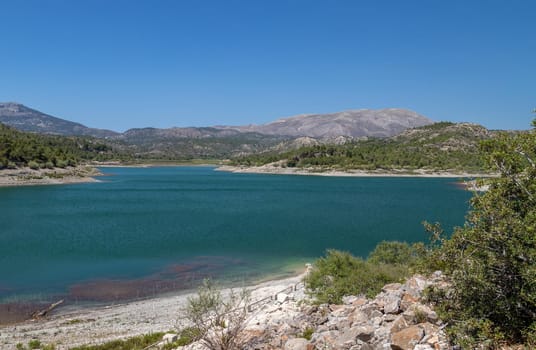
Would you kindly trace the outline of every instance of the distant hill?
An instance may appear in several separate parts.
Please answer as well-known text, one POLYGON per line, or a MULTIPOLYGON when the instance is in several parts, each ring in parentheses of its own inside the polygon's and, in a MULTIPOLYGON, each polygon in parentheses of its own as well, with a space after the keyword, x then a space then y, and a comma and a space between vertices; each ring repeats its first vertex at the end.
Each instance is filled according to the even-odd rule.
POLYGON ((282 135, 296 137, 331 138, 342 136, 357 138, 362 137, 389 137, 397 134, 407 129, 432 124, 432 120, 410 110, 391 108, 387 109, 372 110, 368 109, 352 110, 327 114, 316 114, 302 115, 280 119, 270 123, 261 125, 235 126, 224 126, 219 128, 232 129, 242 131, 255 132, 270 135, 282 135))
POLYGON ((125 145, 130 145, 130 149, 138 158, 151 159, 177 159, 184 160, 196 158, 207 159, 223 159, 265 151, 287 139, 276 135, 266 135, 250 132, 242 132, 235 130, 225 130, 214 128, 205 127, 203 128, 171 128, 167 129, 147 128, 131 129, 113 138, 114 141, 120 142, 125 145))
POLYGON ((38 133, 71 136, 91 136, 101 138, 116 136, 118 133, 108 130, 90 128, 78 123, 73 122, 51 116, 17 103, 7 102, 9 103, 0 103, 0 123, 10 126, 22 131, 34 132, 38 133))
POLYGON ((9 126, 4 125, 0 122, 0 170, 6 168, 14 168, 28 166, 35 168, 52 168, 56 167, 63 168, 91 160, 101 160, 120 159, 123 155, 114 151, 110 146, 98 139, 87 137, 52 135, 43 135, 34 133, 19 131, 9 126))
POLYGON ((342 144, 312 144, 285 152, 274 151, 251 155, 234 159, 232 164, 248 166, 260 166, 270 164, 286 167, 333 169, 345 170, 350 169, 373 170, 379 169, 392 170, 406 170, 411 171, 416 169, 439 170, 457 170, 480 171, 484 170, 484 163, 479 151, 479 142, 492 138, 497 133, 475 124, 442 122, 407 130, 390 138, 371 138, 364 140, 347 142, 342 144))
POLYGON ((89 128, 81 124, 54 117, 17 103, 0 103, 0 122, 22 131, 26 131, 44 134, 87 136, 105 139, 109 146, 124 153, 131 153, 133 158, 182 160, 196 158, 211 158, 222 159, 275 150, 279 152, 307 145, 320 144, 339 144, 349 142, 356 138, 369 137, 385 137, 394 135, 408 128, 432 123, 431 120, 412 111, 400 109, 364 110, 353 110, 329 114, 304 115, 280 119, 264 125, 169 128, 165 129, 151 128, 142 128, 130 129, 123 133, 118 133, 108 130, 89 128))

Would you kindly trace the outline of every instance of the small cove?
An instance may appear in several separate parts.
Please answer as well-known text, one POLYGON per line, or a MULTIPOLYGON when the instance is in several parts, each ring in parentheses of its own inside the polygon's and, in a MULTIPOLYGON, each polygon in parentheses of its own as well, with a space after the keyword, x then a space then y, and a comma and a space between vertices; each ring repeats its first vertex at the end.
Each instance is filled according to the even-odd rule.
POLYGON ((462 224, 471 194, 455 186, 456 179, 434 178, 362 178, 237 174, 214 171, 213 167, 156 167, 152 168, 104 168, 102 182, 60 186, 43 186, 0 188, 0 209, 3 214, 3 226, 0 233, 0 303, 28 301, 48 302, 62 297, 72 304, 91 302, 109 303, 190 289, 203 277, 215 277, 226 283, 237 284, 291 275, 330 248, 345 250, 364 257, 382 240, 424 241, 428 238, 421 224, 422 220, 442 222, 446 229, 462 224))

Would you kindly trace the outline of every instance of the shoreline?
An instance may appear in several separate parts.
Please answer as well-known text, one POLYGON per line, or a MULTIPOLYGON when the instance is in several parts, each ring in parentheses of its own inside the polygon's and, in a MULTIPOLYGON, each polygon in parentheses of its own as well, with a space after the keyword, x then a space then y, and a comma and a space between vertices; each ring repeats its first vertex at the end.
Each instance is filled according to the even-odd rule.
POLYGON ((219 171, 235 173, 254 174, 293 175, 306 176, 361 177, 412 177, 435 178, 473 178, 494 177, 494 174, 460 172, 438 171, 434 171, 428 172, 421 169, 411 173, 400 171, 376 171, 354 170, 343 171, 341 170, 323 170, 312 168, 285 168, 268 165, 253 167, 248 167, 224 165, 214 170, 219 171))
POLYGON ((13 169, 4 169, 0 170, 0 187, 34 186, 45 185, 57 185, 100 182, 96 177, 104 175, 99 170, 90 166, 80 165, 75 167, 44 169, 32 169, 28 167, 13 169))
MULTIPOLYGON (((174 295, 164 295, 149 299, 128 302, 106 306, 80 307, 74 306, 61 308, 54 312, 47 318, 39 320, 30 320, 8 325, 0 325, 0 348, 5 349, 16 349, 16 343, 26 344, 30 339, 37 339, 45 344, 55 344, 57 350, 88 344, 96 344, 151 333, 173 331, 178 326, 185 326, 184 320, 181 320, 181 311, 186 305, 188 298, 196 294, 192 291, 187 291, 174 295)), ((284 278, 255 283, 245 286, 251 293, 252 302, 268 298, 284 290, 301 283, 302 279, 306 272, 301 271, 298 275, 284 278)), ((222 293, 228 293, 231 288, 223 288, 222 293)))

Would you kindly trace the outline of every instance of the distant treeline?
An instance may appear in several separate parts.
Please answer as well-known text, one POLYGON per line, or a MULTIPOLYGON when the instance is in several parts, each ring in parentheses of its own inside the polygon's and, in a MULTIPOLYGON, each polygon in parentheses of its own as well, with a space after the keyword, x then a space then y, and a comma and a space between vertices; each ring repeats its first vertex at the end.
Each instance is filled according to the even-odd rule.
POLYGON ((484 163, 478 147, 480 141, 489 138, 489 133, 485 128, 474 125, 443 122, 411 130, 399 136, 386 139, 371 139, 351 142, 340 145, 321 145, 309 146, 281 153, 269 153, 257 154, 236 158, 232 161, 234 165, 258 166, 275 162, 280 162, 282 167, 304 167, 371 170, 382 169, 416 169, 445 170, 449 169, 478 171, 484 169, 484 163))
POLYGON ((46 168, 74 166, 83 161, 94 160, 102 161, 107 160, 121 158, 121 154, 114 152, 111 147, 96 139, 83 137, 72 137, 45 135, 18 131, 10 127, 0 124, 0 168, 13 168, 27 166, 34 168, 46 168))

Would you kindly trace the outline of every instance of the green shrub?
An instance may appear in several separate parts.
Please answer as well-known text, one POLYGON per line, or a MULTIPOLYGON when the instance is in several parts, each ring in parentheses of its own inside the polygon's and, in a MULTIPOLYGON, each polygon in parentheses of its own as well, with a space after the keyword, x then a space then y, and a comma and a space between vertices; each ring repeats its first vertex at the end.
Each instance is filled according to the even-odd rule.
POLYGON ((363 294, 369 297, 373 297, 380 292, 382 287, 386 284, 399 281, 408 276, 409 272, 408 266, 397 264, 377 264, 366 261, 358 257, 353 256, 349 253, 335 250, 328 250, 326 256, 318 259, 314 264, 313 270, 303 279, 306 286, 308 293, 315 298, 318 303, 341 303, 344 295, 359 295, 363 294))
POLYGON ((68 161, 66 160, 60 159, 56 161, 56 166, 60 168, 66 168, 68 165, 68 161))
POLYGON ((38 339, 33 339, 29 341, 28 344, 29 349, 38 349, 40 348, 42 344, 41 343, 38 339))
POLYGON ((28 163, 28 167, 32 169, 37 170, 40 168, 39 164, 35 161, 29 161, 28 163))
POLYGON ((468 214, 464 227, 456 229, 451 238, 438 238, 441 229, 437 226, 431 228, 441 245, 430 253, 429 261, 442 267, 450 281, 450 286, 443 290, 432 290, 428 292, 428 299, 435 304, 439 315, 448 325, 447 331, 452 342, 467 348, 496 348, 505 343, 525 343, 530 349, 534 345, 536 325, 536 134, 533 128, 531 132, 512 135, 506 134, 481 145, 492 166, 501 176, 490 181, 490 191, 473 196, 472 208, 468 214))
POLYGON ((306 340, 311 340, 313 334, 315 330, 314 328, 308 327, 297 337, 308 339, 306 340))
POLYGON ((411 265, 417 258, 419 254, 415 246, 410 246, 408 243, 395 241, 381 241, 368 256, 367 261, 373 264, 411 265))

